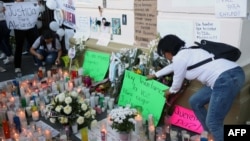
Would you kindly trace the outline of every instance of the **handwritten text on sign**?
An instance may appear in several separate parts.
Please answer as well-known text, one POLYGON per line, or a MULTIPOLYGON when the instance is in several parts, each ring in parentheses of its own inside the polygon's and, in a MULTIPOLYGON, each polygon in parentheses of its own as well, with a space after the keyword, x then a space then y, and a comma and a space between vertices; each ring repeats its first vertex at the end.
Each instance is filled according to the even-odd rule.
POLYGON ((215 7, 215 12, 217 17, 246 17, 247 15, 247 0, 216 0, 215 7))
POLYGON ((107 72, 109 66, 110 56, 109 54, 96 52, 90 51, 86 51, 84 54, 84 58, 83 65, 84 75, 89 75, 92 79, 93 77, 94 81, 99 81, 103 80, 107 72))
POLYGON ((118 105, 120 105, 124 106, 130 103, 132 107, 138 106, 142 107, 142 114, 144 119, 148 119, 148 114, 152 114, 154 118, 154 124, 157 125, 160 118, 165 101, 163 89, 164 90, 168 89, 168 87, 159 82, 158 82, 154 80, 146 80, 146 77, 135 73, 130 71, 125 71, 125 74, 122 87, 119 98, 118 105))
POLYGON ((201 123, 199 122, 196 116, 195 116, 193 111, 189 109, 187 109, 183 107, 176 105, 175 108, 174 112, 171 118, 171 124, 181 127, 186 129, 197 133, 201 133, 203 130, 201 123))
POLYGON ((5 7, 6 11, 5 10, 6 22, 9 29, 22 29, 20 30, 30 29, 34 27, 36 25, 39 13, 39 7, 37 3, 33 2, 19 2, 15 3, 5 3, 5 7))

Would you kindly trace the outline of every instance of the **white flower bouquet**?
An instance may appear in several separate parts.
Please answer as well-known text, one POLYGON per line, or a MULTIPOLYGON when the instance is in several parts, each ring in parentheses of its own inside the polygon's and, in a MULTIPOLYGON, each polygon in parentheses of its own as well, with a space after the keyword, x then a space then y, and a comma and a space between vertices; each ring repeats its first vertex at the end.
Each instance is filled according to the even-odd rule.
POLYGON ((136 109, 131 108, 127 107, 123 108, 124 107, 120 107, 112 110, 111 111, 109 115, 110 115, 110 119, 112 122, 111 126, 113 130, 114 129, 115 129, 119 132, 125 132, 129 133, 130 131, 135 130, 135 118, 137 114, 137 113, 136 109))
POLYGON ((70 91, 72 92, 64 92, 59 94, 52 100, 47 109, 49 109, 48 116, 51 122, 53 123, 58 122, 64 125, 71 125, 76 123, 80 126, 84 127, 88 126, 89 127, 98 122, 95 120, 96 112, 96 111, 90 107, 86 101, 75 91, 70 91))

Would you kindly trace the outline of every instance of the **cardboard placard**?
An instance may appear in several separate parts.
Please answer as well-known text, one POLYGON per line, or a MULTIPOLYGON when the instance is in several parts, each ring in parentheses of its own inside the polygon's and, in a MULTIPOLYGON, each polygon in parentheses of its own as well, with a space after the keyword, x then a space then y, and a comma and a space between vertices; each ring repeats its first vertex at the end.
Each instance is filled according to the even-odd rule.
POLYGON ((171 124, 178 126, 183 128, 200 134, 203 130, 203 128, 201 124, 195 115, 193 111, 184 107, 177 105, 176 104, 173 115, 171 117, 171 124))
POLYGON ((98 52, 90 51, 86 51, 84 54, 84 59, 82 67, 83 66, 84 75, 89 75, 95 82, 103 80, 108 70, 109 66, 110 58, 110 54, 98 52))
POLYGON ((149 114, 152 114, 154 119, 154 124, 157 125, 161 116, 162 111, 165 103, 164 90, 168 89, 169 88, 165 85, 157 81, 153 80, 146 80, 146 77, 135 73, 131 71, 126 70, 121 91, 119 97, 118 105, 125 106, 130 103, 132 107, 137 106, 143 107, 142 108, 142 114, 143 118, 147 120, 149 114))

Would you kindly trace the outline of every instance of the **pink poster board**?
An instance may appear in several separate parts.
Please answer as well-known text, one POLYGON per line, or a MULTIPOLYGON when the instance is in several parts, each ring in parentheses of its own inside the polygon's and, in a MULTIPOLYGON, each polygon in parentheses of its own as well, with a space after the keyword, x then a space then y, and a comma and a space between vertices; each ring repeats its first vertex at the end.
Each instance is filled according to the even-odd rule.
POLYGON ((171 117, 171 122, 170 120, 171 124, 172 124, 176 126, 181 127, 190 131, 192 131, 200 134, 203 130, 201 123, 200 123, 192 110, 188 109, 178 105, 176 105, 174 111, 173 115, 171 117))

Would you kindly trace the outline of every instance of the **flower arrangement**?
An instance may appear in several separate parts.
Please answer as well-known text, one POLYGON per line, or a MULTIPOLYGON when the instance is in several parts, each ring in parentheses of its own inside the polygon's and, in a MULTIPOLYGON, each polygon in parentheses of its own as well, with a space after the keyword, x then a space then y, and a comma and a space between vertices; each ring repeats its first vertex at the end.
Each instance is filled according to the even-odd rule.
POLYGON ((111 126, 112 129, 116 129, 119 132, 125 132, 129 133, 130 131, 135 130, 135 118, 137 114, 137 113, 136 109, 131 108, 127 107, 123 108, 124 107, 120 107, 112 110, 111 111, 109 115, 110 115, 110 119, 112 123, 111 126))
POLYGON ((97 123, 95 119, 96 111, 90 107, 88 103, 75 91, 70 91, 72 92, 64 92, 57 95, 51 102, 48 106, 50 106, 46 109, 49 109, 48 116, 50 120, 50 122, 54 123, 57 121, 62 124, 65 125, 71 125, 77 123, 79 126, 84 127, 90 127, 97 123))

